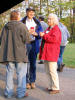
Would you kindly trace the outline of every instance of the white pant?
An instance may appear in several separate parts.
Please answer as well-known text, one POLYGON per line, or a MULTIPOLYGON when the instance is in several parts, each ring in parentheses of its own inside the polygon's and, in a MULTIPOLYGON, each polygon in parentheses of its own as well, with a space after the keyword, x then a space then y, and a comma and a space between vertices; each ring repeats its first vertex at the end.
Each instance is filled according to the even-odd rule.
POLYGON ((53 90, 59 90, 59 80, 57 70, 57 62, 53 62, 45 61, 44 64, 45 64, 45 68, 48 80, 49 80, 49 88, 53 90))

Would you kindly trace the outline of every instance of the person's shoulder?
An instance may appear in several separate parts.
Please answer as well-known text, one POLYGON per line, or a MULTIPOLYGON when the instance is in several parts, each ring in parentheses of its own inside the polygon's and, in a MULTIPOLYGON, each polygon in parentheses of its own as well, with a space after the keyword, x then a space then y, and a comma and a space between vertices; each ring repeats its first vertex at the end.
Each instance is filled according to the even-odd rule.
POLYGON ((33 19, 37 25, 41 25, 40 21, 35 17, 33 17, 33 19))
POLYGON ((25 23, 25 22, 27 18, 27 16, 26 16, 22 18, 21 21, 21 22, 25 23))
POLYGON ((60 29, 58 25, 55 25, 52 29, 55 31, 60 31, 60 29))
POLYGON ((25 24, 20 21, 18 24, 21 26, 19 27, 25 28, 27 26, 25 24))
POLYGON ((33 19, 39 22, 41 22, 35 17, 33 17, 33 19))
POLYGON ((62 23, 60 21, 58 26, 61 28, 68 28, 62 23))
POLYGON ((48 24, 46 22, 42 21, 39 23, 46 24, 48 24))
POLYGON ((7 22, 4 26, 3 28, 6 28, 7 26, 10 22, 7 22))
POLYGON ((8 22, 3 26, 2 30, 6 30, 10 22, 8 22))

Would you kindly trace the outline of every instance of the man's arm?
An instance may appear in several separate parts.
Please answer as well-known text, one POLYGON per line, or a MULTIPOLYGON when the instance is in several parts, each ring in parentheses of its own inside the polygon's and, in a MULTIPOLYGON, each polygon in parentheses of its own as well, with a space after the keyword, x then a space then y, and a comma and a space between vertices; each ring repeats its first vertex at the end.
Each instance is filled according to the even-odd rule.
POLYGON ((31 36, 25 24, 22 24, 22 37, 24 42, 26 43, 30 43, 32 40, 30 36, 31 36))
POLYGON ((0 46, 3 39, 4 42, 5 41, 5 37, 6 33, 5 26, 4 26, 1 33, 0 40, 0 46))

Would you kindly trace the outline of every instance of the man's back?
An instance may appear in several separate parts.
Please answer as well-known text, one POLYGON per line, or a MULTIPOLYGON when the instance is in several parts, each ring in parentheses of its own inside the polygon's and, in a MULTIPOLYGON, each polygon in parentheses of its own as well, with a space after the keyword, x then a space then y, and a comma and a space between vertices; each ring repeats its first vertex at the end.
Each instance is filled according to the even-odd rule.
POLYGON ((64 46, 67 44, 67 40, 70 36, 69 32, 67 28, 67 27, 60 22, 59 25, 60 31, 61 29, 62 36, 61 45, 64 46))
POLYGON ((2 30, 1 45, 1 49, 0 50, 1 54, 0 58, 0 62, 8 61, 21 62, 27 62, 28 61, 27 58, 25 43, 27 43, 31 40, 30 37, 30 36, 26 27, 24 24, 18 21, 11 21, 7 23, 4 27, 3 32, 2 30))

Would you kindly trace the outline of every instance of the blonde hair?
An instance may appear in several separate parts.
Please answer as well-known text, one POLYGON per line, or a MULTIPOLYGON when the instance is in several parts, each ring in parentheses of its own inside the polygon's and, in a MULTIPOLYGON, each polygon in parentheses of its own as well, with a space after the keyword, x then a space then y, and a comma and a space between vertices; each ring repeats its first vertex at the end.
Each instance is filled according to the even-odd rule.
POLYGON ((58 18, 56 14, 50 13, 52 14, 49 14, 48 18, 52 17, 53 19, 53 21, 54 25, 58 25, 59 23, 59 22, 58 18))

